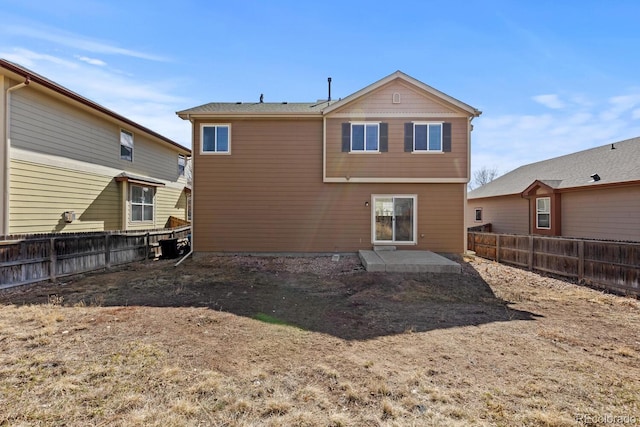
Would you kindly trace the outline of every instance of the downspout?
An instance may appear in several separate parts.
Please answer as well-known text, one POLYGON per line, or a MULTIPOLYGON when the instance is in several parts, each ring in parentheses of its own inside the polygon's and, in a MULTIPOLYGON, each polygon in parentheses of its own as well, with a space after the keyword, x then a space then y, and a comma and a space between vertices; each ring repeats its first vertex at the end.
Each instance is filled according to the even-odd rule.
POLYGON ((10 212, 9 208, 10 196, 10 161, 11 149, 10 116, 10 104, 11 92, 12 92, 28 86, 30 82, 30 78, 28 75, 24 82, 8 88, 5 95, 5 140, 4 165, 4 183, 3 194, 4 206, 2 226, 2 235, 9 235, 9 216, 10 212))

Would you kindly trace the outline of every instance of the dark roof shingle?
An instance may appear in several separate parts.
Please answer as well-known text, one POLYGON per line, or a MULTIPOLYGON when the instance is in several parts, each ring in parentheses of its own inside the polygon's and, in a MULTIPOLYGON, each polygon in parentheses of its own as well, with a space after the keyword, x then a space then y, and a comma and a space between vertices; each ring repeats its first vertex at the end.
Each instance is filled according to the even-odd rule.
POLYGON ((516 194, 521 193, 537 179, 553 188, 560 189, 636 181, 640 181, 640 137, 622 141, 522 166, 468 193, 468 199, 474 199, 516 194), (590 176, 594 174, 599 174, 600 181, 593 181, 590 176))

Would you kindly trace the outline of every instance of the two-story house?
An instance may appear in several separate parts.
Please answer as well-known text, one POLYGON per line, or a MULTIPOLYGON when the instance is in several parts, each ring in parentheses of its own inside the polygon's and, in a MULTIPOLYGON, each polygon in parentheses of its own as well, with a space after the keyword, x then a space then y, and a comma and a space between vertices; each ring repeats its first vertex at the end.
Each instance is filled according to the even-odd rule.
POLYGON ((338 101, 326 100, 313 103, 240 103, 211 103, 178 112, 179 117, 191 121, 193 128, 193 249, 198 252, 351 252, 380 245, 392 245, 402 249, 418 249, 461 254, 465 247, 464 215, 466 202, 466 187, 470 174, 470 146, 471 120, 481 114, 478 110, 398 71, 338 101))
POLYGON ((17 64, 0 59, 0 103, 2 110, 0 121, 0 155, 2 196, 0 202, 0 236, 37 233, 153 229, 167 226, 170 216, 185 219, 188 211, 188 189, 184 171, 190 150, 165 137, 17 64))

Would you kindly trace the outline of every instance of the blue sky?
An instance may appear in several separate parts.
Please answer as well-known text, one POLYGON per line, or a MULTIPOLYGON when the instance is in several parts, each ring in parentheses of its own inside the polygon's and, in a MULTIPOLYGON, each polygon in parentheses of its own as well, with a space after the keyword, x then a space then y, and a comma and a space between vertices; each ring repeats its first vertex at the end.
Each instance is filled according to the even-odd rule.
POLYGON ((214 101, 256 101, 262 92, 266 101, 313 101, 327 96, 327 77, 332 76, 332 98, 346 96, 398 70, 483 111, 473 122, 472 145, 472 171, 486 166, 505 173, 521 165, 640 135, 640 57, 637 53, 640 42, 640 2, 634 0, 528 1, 497 0, 467 1, 407 1, 383 2, 361 1, 227 1, 183 0, 179 1, 61 0, 3 0, 0 9, 0 56, 23 65, 83 95, 186 146, 190 146, 190 125, 176 117, 175 111, 214 101))

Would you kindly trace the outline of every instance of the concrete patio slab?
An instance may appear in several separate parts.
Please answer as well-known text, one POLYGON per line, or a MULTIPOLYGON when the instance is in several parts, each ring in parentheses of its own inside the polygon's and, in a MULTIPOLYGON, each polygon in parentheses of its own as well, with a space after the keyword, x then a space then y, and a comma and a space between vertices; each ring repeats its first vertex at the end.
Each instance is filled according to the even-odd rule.
POLYGON ((459 264, 433 252, 427 251, 399 250, 382 251, 364 250, 359 250, 359 256, 366 271, 407 272, 455 273, 460 274, 462 269, 459 264))

